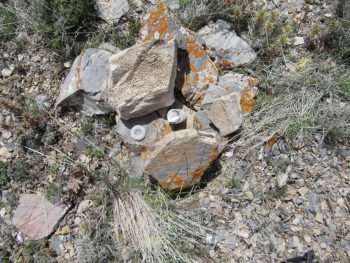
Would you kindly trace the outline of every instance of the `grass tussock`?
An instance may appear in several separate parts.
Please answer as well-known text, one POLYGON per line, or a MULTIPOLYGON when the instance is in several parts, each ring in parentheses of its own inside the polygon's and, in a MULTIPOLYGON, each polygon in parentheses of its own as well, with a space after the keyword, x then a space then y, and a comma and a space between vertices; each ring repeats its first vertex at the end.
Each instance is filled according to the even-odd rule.
POLYGON ((164 200, 164 196, 156 199, 158 201, 156 207, 153 198, 153 202, 148 202, 139 191, 131 191, 121 196, 115 202, 114 210, 115 224, 115 231, 119 243, 126 245, 133 250, 133 254, 139 259, 139 262, 193 262, 193 257, 184 252, 184 248, 190 244, 197 247, 204 242, 207 231, 198 224, 168 209, 164 200))
POLYGON ((339 139, 350 135, 350 109, 346 106, 349 100, 349 88, 350 72, 348 68, 337 65, 335 61, 330 58, 326 59, 318 58, 301 58, 290 61, 286 61, 279 58, 275 60, 273 64, 255 70, 260 74, 259 78, 265 81, 262 87, 266 89, 260 92, 257 102, 256 111, 249 116, 246 124, 250 127, 243 130, 238 143, 244 144, 255 141, 258 137, 260 141, 266 142, 272 136, 276 134, 300 141, 304 141, 320 133, 325 140, 329 134, 337 134, 339 139))
POLYGON ((47 48, 54 52, 63 59, 67 59, 77 56, 83 47, 82 40, 86 39, 86 35, 95 28, 97 17, 94 5, 94 1, 88 0, 35 0, 31 1, 23 0, 9 0, 0 5, 0 9, 9 14, 17 20, 17 28, 11 27, 11 33, 2 32, 1 35, 13 35, 15 30, 40 36, 43 43, 47 48))

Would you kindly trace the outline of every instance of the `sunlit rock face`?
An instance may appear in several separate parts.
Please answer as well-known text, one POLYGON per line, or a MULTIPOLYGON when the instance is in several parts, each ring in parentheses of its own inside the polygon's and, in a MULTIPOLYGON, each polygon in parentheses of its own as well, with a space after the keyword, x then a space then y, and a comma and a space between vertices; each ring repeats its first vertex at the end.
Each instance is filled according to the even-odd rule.
POLYGON ((174 189, 186 187, 198 184, 204 172, 211 163, 217 158, 219 153, 217 140, 213 135, 200 132, 193 129, 185 129, 177 131, 168 134, 154 146, 153 150, 148 153, 149 157, 145 167, 145 173, 155 178, 164 189, 174 189))
POLYGON ((174 94, 174 83, 176 75, 177 63, 177 59, 176 55, 177 47, 175 41, 156 40, 149 42, 143 43, 122 51, 110 57, 109 64, 109 79, 108 83, 109 103, 112 107, 116 109, 120 117, 126 120, 143 116, 165 107, 169 106, 174 103, 175 99, 174 94))

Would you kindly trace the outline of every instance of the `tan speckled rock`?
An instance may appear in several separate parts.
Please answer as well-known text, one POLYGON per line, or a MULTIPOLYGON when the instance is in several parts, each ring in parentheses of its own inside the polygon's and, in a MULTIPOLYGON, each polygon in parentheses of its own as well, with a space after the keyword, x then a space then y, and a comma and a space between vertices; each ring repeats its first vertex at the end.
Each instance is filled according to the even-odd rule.
POLYGON ((209 112, 209 118, 212 122, 219 130, 221 135, 224 136, 228 135, 238 130, 241 126, 243 119, 242 114, 241 103, 240 105, 241 95, 238 93, 232 93, 213 100, 211 108, 209 112))
POLYGON ((177 49, 175 41, 156 40, 151 42, 143 43, 122 51, 110 57, 109 64, 109 77, 108 82, 109 104, 116 109, 122 119, 126 120, 146 115, 155 111, 161 108, 167 107, 173 104, 175 100, 174 91, 177 63, 176 53, 177 49))
POLYGON ((192 186, 199 183, 202 176, 209 165, 217 158, 219 153, 218 148, 218 144, 214 134, 199 132, 193 129, 184 129, 167 134, 162 140, 157 143, 149 154, 148 161, 145 166, 145 173, 155 178, 164 189, 174 189, 192 186))

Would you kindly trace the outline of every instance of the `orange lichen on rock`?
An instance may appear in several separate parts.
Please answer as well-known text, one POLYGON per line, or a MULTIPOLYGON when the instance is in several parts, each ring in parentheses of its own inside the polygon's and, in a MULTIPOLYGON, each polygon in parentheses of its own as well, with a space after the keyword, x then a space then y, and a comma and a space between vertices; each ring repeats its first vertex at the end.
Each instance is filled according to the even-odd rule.
POLYGON ((161 1, 158 5, 156 9, 150 12, 142 24, 142 26, 141 33, 144 29, 145 30, 145 34, 143 36, 141 40, 144 42, 149 41, 153 39, 170 39, 174 37, 172 33, 169 30, 169 23, 168 21, 169 17, 166 5, 165 3, 161 1), (157 37, 155 37, 155 34, 157 34, 157 37))
POLYGON ((276 134, 275 134, 267 141, 267 145, 271 148, 273 147, 273 145, 277 143, 279 139, 279 136, 276 134))
POLYGON ((205 50, 201 44, 197 41, 196 36, 194 32, 187 29, 182 28, 181 31, 184 36, 184 40, 187 48, 186 52, 179 54, 178 60, 179 72, 177 81, 177 85, 182 93, 193 106, 197 106, 199 107, 205 94, 205 90, 206 90, 209 84, 216 84, 218 80, 218 71, 216 67, 207 54, 205 50))
POLYGON ((258 84, 258 80, 257 79, 248 77, 245 80, 248 84, 243 90, 241 102, 241 105, 243 112, 251 112, 253 109, 255 105, 256 101, 256 87, 254 87, 258 84))

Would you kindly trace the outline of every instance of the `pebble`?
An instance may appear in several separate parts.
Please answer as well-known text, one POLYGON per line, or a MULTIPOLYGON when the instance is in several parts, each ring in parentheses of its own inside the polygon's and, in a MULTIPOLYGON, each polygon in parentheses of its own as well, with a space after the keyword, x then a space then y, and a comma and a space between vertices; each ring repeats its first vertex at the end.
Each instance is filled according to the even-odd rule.
POLYGON ((302 187, 296 191, 302 196, 306 196, 304 195, 310 190, 308 188, 304 186, 305 187, 302 187))
POLYGON ((284 173, 285 174, 280 174, 277 178, 277 183, 279 188, 281 188, 286 185, 286 184, 288 180, 288 174, 284 173))
POLYGON ((11 157, 11 154, 6 147, 1 147, 0 150, 0 157, 9 158, 11 157))
POLYGON ((1 72, 2 76, 5 78, 9 77, 11 76, 13 72, 15 67, 12 65, 10 66, 8 67, 10 68, 4 68, 1 72))
POLYGON ((7 130, 3 130, 2 132, 2 136, 4 139, 8 139, 12 137, 12 133, 11 132, 7 130))
POLYGON ((315 219, 317 222, 322 224, 323 222, 323 215, 321 213, 317 213, 315 219))

